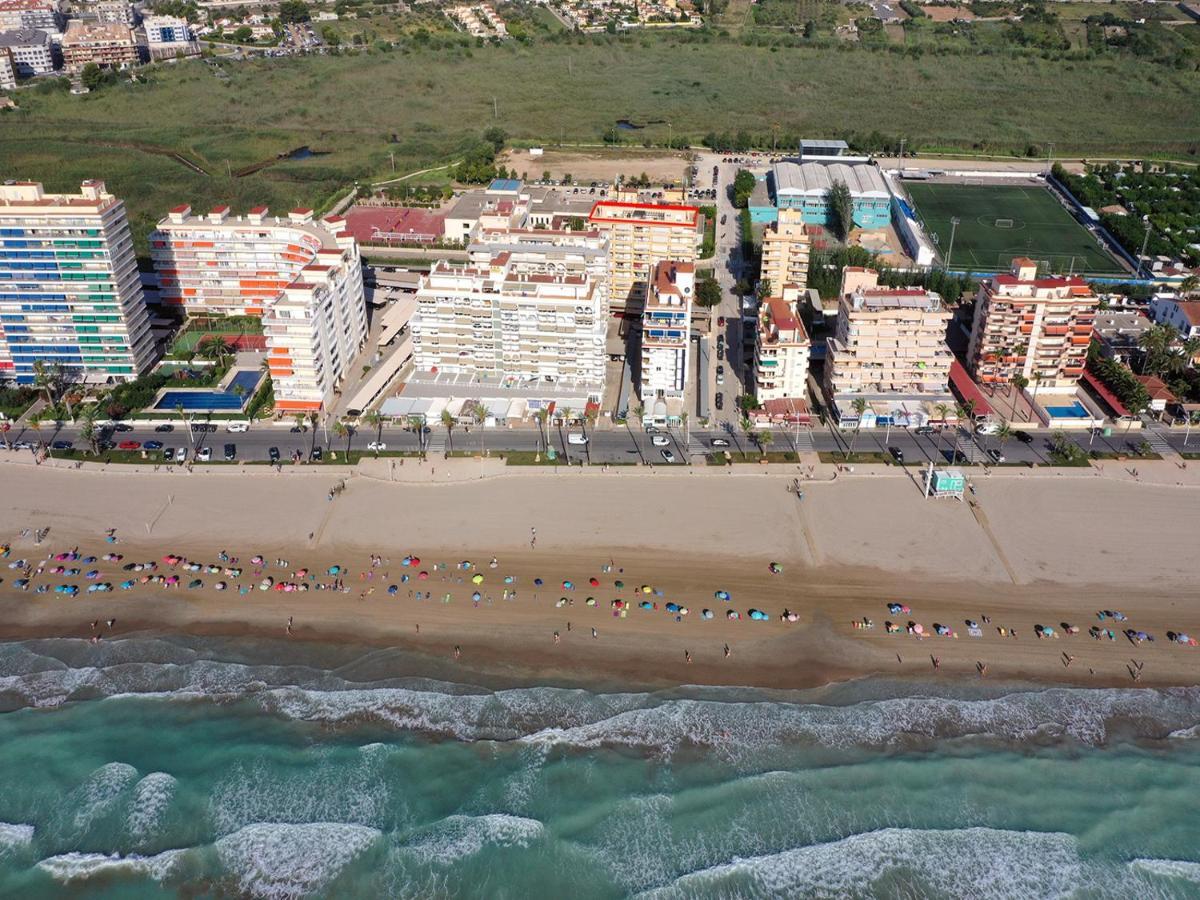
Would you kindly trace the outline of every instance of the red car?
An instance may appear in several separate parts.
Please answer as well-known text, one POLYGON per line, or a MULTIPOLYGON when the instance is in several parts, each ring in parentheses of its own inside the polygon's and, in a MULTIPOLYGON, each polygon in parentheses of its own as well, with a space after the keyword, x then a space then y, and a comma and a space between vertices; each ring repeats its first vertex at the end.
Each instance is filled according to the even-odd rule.
POLYGON ((137 450, 141 448, 141 442, 134 440, 128 440, 120 443, 118 446, 120 450, 137 450))

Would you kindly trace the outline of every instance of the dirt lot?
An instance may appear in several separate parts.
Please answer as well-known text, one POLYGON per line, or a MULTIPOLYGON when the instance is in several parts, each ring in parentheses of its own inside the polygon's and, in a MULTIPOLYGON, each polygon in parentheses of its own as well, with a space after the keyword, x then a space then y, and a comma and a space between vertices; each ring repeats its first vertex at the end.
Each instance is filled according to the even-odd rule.
POLYGON ((607 150, 600 149, 589 151, 556 150, 547 148, 541 157, 532 157, 527 150, 509 150, 498 159, 498 164, 528 174, 529 180, 538 180, 547 169, 555 180, 569 173, 576 182, 602 181, 611 183, 617 175, 636 176, 646 173, 654 183, 674 182, 682 183, 687 165, 685 154, 641 150, 635 151, 607 150))
POLYGON ((964 7, 950 6, 935 6, 931 5, 920 7, 933 22, 948 22, 956 19, 971 20, 976 18, 973 12, 964 7))

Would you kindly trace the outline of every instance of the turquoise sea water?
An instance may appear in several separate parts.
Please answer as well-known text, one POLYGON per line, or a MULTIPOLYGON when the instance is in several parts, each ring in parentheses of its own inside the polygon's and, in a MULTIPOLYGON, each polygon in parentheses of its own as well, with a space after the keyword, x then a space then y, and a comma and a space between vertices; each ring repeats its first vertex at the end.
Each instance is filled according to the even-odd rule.
POLYGON ((0 897, 366 897, 593 898, 623 897, 1200 898, 1200 690, 1102 690, 864 682, 801 694, 701 688, 652 693, 534 687, 502 690, 418 677, 429 664, 394 652, 256 642, 138 638, 91 645, 81 641, 31 641, 0 646, 0 897))

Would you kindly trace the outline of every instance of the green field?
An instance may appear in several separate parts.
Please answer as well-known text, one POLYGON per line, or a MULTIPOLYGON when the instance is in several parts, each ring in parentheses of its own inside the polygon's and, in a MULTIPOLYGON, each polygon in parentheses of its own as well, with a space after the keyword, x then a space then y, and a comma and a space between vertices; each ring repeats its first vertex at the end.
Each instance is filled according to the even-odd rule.
POLYGON ((1072 217, 1046 188, 1035 185, 986 185, 924 182, 906 182, 905 186, 929 235, 937 244, 944 259, 948 250, 952 227, 951 218, 958 217, 949 267, 983 271, 1006 271, 1014 257, 1025 256, 1045 262, 1048 271, 1099 275, 1124 274, 1125 270, 1101 248, 1091 234, 1072 217))
POLYGON ((121 83, 84 96, 18 91, 19 111, 0 114, 0 170, 4 177, 44 181, 50 190, 77 189, 82 178, 101 178, 128 203, 140 248, 150 228, 171 206, 187 201, 200 209, 226 202, 239 212, 259 203, 278 209, 304 204, 322 210, 357 181, 383 180, 399 173, 443 164, 490 126, 498 125, 520 142, 564 140, 595 145, 619 118, 671 120, 676 139, 685 136, 698 143, 710 130, 840 137, 852 131, 908 136, 909 146, 1023 154, 1028 144, 1053 141, 1059 154, 1183 157, 1200 149, 1200 117, 1179 112, 1200 107, 1200 75, 1114 58, 1081 64, 1030 57, 951 55, 919 58, 852 47, 759 47, 715 35, 647 33, 626 37, 571 38, 526 46, 512 40, 500 46, 419 48, 236 62, 199 61, 142 67, 137 84, 121 83), (276 163, 240 178, 236 172, 303 145, 325 155, 276 163), (200 175, 166 154, 176 151, 205 170, 200 175), (1062 97, 1092 97, 1089 103, 1062 102, 1062 97))

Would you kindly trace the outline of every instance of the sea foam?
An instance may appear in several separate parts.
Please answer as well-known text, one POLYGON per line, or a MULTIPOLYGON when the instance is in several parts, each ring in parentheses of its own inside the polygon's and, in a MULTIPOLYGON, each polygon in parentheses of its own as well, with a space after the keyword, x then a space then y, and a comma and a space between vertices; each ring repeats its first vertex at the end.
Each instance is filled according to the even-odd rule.
POLYGON ((222 865, 236 876, 240 893, 267 900, 287 900, 311 894, 325 889, 346 866, 372 846, 382 835, 378 830, 357 825, 332 823, 284 824, 258 823, 243 828, 216 841, 215 846, 222 865))
POLYGON ((160 881, 166 879, 182 855, 190 851, 177 849, 150 856, 71 852, 43 859, 36 866, 59 882, 67 883, 86 880, 97 876, 114 874, 147 877, 160 881))

